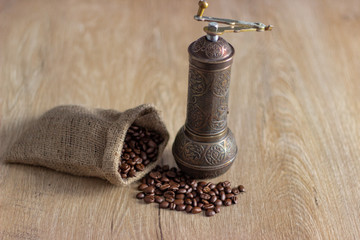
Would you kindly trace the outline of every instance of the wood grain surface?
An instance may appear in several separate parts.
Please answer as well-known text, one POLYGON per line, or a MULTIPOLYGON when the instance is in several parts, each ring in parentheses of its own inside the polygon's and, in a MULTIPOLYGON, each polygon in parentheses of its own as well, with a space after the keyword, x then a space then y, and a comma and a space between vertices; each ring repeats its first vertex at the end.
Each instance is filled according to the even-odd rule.
MULTIPOLYGON (((239 0, 210 1, 205 15, 263 22, 277 26, 272 32, 231 34, 224 36, 236 49, 231 79, 229 126, 235 135, 240 150, 233 167, 224 175, 211 180, 215 182, 229 180, 234 184, 244 184, 248 193, 241 195, 237 205, 222 209, 221 213, 212 218, 159 209, 155 204, 147 205, 135 199, 136 184, 122 188, 115 187, 100 179, 76 177, 39 167, 0 163, 0 239, 360 239, 360 30, 360 4, 358 0, 333 1, 329 0, 259 0, 253 1, 239 0)), ((204 23, 195 22, 192 18, 197 10, 197 1, 123 0, 65 0, 61 1, 23 0, 0 0, 0 156, 13 143, 32 121, 51 108, 61 104, 73 104, 122 110, 144 103, 152 103, 162 110, 162 116, 171 135, 163 160, 165 164, 175 165, 170 149, 176 133, 185 121, 188 68, 188 45, 201 36, 204 23)))

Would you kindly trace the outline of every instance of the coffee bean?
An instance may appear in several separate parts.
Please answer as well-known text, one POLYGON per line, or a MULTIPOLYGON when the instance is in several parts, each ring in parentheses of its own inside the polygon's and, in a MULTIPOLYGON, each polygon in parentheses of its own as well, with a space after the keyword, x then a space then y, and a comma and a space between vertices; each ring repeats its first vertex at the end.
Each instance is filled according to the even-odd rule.
POLYGON ((144 199, 145 203, 150 204, 148 203, 153 203, 155 201, 155 197, 151 195, 148 195, 144 197, 144 199))
POLYGON ((207 183, 205 181, 202 181, 198 182, 198 184, 199 186, 204 187, 207 183))
POLYGON ((136 173, 137 172, 133 169, 129 171, 128 176, 129 177, 135 177, 136 173))
POLYGON ((182 204, 181 205, 177 205, 176 208, 177 211, 184 211, 186 207, 186 205, 182 204))
POLYGON ((226 194, 228 194, 232 192, 232 189, 229 187, 225 187, 224 190, 226 194))
POLYGON ((218 199, 217 198, 215 195, 211 197, 210 200, 211 203, 216 203, 214 202, 218 199))
POLYGON ((155 196, 155 202, 157 203, 161 203, 165 201, 163 200, 165 200, 163 196, 155 196))
POLYGON ((226 198, 225 192, 223 191, 221 191, 219 195, 220 196, 220 200, 224 201, 226 198))
POLYGON ((175 198, 178 199, 184 199, 185 197, 185 195, 183 194, 176 194, 175 198))
POLYGON ((176 208, 176 204, 172 203, 169 204, 169 209, 171 210, 175 210, 176 208))
POLYGON ((220 206, 215 206, 214 211, 217 213, 221 212, 220 211, 220 206))
POLYGON ((232 204, 232 200, 230 199, 225 199, 227 200, 223 201, 223 205, 226 206, 230 206, 232 204))
POLYGON ((144 193, 149 194, 150 193, 154 193, 155 189, 155 187, 154 186, 150 186, 148 187, 144 189, 143 188, 144 193))
POLYGON ((238 195, 240 192, 241 191, 237 188, 233 188, 232 191, 232 192, 234 195, 238 195))
POLYGON ((149 176, 154 179, 158 179, 162 177, 161 173, 157 171, 153 172, 151 172, 150 171, 149 176))
MULTIPOLYGON (((221 182, 216 185, 210 182, 201 181, 197 182, 182 172, 174 168, 156 166, 149 174, 142 179, 138 189, 144 192, 139 192, 135 197, 139 199, 144 199, 145 204, 155 202, 159 204, 159 208, 169 208, 170 210, 185 211, 189 213, 198 213, 204 210, 206 216, 212 216, 220 212, 220 206, 224 205, 229 206, 238 202, 238 198, 234 196, 240 192, 239 187, 230 189, 230 181, 221 182)), ((142 140, 144 144, 150 140, 142 140)), ((134 167, 130 167, 130 171, 134 170, 134 167)), ((126 162, 121 162, 121 164, 125 163, 131 166, 126 162)), ((119 170, 121 172, 120 167, 119 170)))
POLYGON ((223 183, 219 183, 219 185, 218 183, 216 187, 219 191, 223 191, 224 189, 223 185, 221 184, 223 183))
POLYGON ((222 201, 219 199, 217 199, 214 203, 215 206, 219 206, 223 205, 222 201))
POLYGON ((192 204, 192 199, 188 198, 187 197, 184 201, 185 204, 190 205, 192 204))
POLYGON ((171 196, 167 197, 166 196, 165 201, 166 201, 170 203, 173 203, 175 200, 175 198, 171 196))
POLYGON ((200 213, 202 210, 200 207, 193 207, 191 213, 196 214, 200 213))
POLYGON ((227 194, 226 193, 226 198, 232 199, 235 195, 231 193, 227 194))
POLYGON ((176 205, 180 205, 184 204, 184 200, 182 199, 175 199, 174 202, 176 205))
POLYGON ((144 184, 139 185, 138 190, 142 191, 143 190, 148 187, 148 185, 143 183, 144 184))
POLYGON ((188 213, 190 213, 192 211, 193 207, 190 205, 186 205, 185 211, 188 213))
POLYGON ((239 185, 238 188, 241 193, 246 191, 245 190, 245 189, 243 185, 239 185))
POLYGON ((166 191, 164 194, 164 196, 165 198, 170 197, 175 197, 175 193, 172 191, 166 191))
POLYGON ((203 193, 204 194, 200 194, 200 197, 201 199, 210 200, 211 196, 209 194, 203 193))
POLYGON ((210 210, 206 210, 205 214, 207 217, 211 217, 215 215, 216 214, 214 210, 208 209, 210 210))
POLYGON ((169 202, 165 201, 164 201, 160 203, 159 206, 161 208, 168 208, 169 206, 169 202))
POLYGON ((206 210, 211 209, 214 209, 214 205, 212 204, 206 204, 202 207, 206 210))
POLYGON ((141 164, 136 164, 135 167, 136 170, 138 171, 142 171, 146 168, 145 167, 144 165, 140 163, 141 164))
POLYGON ((143 199, 145 196, 146 195, 142 192, 139 192, 136 196, 137 199, 143 199))
POLYGON ((176 192, 178 193, 185 194, 187 192, 185 188, 181 188, 176 192))

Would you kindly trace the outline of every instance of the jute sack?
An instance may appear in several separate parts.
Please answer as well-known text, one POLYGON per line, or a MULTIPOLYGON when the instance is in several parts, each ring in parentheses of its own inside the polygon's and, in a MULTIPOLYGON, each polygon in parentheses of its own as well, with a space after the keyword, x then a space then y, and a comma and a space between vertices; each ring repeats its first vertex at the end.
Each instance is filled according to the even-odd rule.
POLYGON ((27 130, 22 135, 6 153, 4 157, 6 162, 13 163, 20 163, 47 167, 59 171, 81 176, 89 176, 102 178, 107 180, 113 184, 120 186, 129 184, 141 178, 157 165, 161 157, 169 138, 168 132, 156 109, 151 105, 144 104, 123 112, 119 112, 114 110, 90 109, 79 106, 60 106, 50 110, 44 114, 27 130), (128 129, 133 123, 144 128, 158 132, 164 140, 159 146, 157 159, 146 167, 144 171, 138 172, 135 177, 122 179, 118 171, 119 162, 121 157, 124 140, 128 129))

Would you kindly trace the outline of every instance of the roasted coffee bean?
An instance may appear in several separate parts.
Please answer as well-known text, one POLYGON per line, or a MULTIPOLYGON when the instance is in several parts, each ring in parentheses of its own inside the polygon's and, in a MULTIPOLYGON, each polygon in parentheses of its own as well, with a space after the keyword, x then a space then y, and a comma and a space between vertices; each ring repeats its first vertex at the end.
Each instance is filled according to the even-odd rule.
POLYGON ((155 202, 157 203, 161 203, 165 201, 163 200, 165 200, 163 196, 155 196, 155 202))
POLYGON ((218 199, 217 198, 215 195, 211 197, 210 200, 211 203, 216 203, 214 202, 218 199))
POLYGON ((155 189, 154 193, 156 194, 154 195, 162 195, 163 193, 160 189, 156 188, 158 189, 155 189))
MULTIPOLYGON (((210 182, 200 181, 202 182, 197 182, 175 168, 164 167, 156 166, 148 175, 141 180, 141 184, 137 187, 141 192, 136 195, 136 198, 143 199, 145 203, 150 203, 155 202, 159 204, 159 208, 169 208, 170 210, 185 211, 189 213, 198 213, 204 210, 206 216, 212 216, 220 212, 220 206, 224 205, 229 206, 237 203, 238 200, 236 196, 240 191, 239 187, 231 189, 229 181, 221 182, 216 185, 210 182)), ((143 139, 144 143, 149 140, 143 139)), ((130 171, 134 169, 132 166, 130 171)))
POLYGON ((170 203, 174 202, 175 200, 175 198, 171 196, 167 197, 166 196, 165 201, 166 201, 170 203))
POLYGON ((220 211, 220 206, 215 206, 214 211, 217 213, 221 212, 220 211))
POLYGON ((193 193, 189 192, 191 193, 187 193, 186 196, 186 197, 190 198, 194 198, 194 197, 193 193))
POLYGON ((144 183, 140 185, 139 184, 138 190, 142 191, 143 190, 148 187, 148 185, 144 183))
POLYGON ((151 195, 148 195, 144 197, 144 198, 145 203, 149 203, 147 204, 155 202, 155 197, 151 195))
POLYGON ((198 206, 198 202, 196 198, 195 197, 192 201, 192 203, 193 207, 197 207, 198 206))
POLYGON ((205 193, 208 193, 212 190, 207 186, 206 185, 203 189, 204 194, 205 193))
POLYGON ((204 199, 203 199, 200 201, 205 205, 210 203, 206 200, 204 199))
POLYGON ((214 205, 212 204, 205 204, 203 207, 203 209, 207 210, 210 209, 214 209, 214 205))
POLYGON ((148 187, 144 189, 143 188, 143 192, 147 194, 152 193, 154 193, 155 189, 155 187, 154 186, 150 186, 148 187))
POLYGON ((216 189, 217 187, 218 191, 223 191, 224 189, 224 188, 220 182, 218 185, 217 183, 216 189))
POLYGON ((228 194, 232 192, 232 189, 229 187, 225 187, 224 190, 226 194, 228 194))
POLYGON ((223 205, 222 201, 219 199, 217 199, 214 203, 215 206, 219 206, 223 205))
POLYGON ((184 204, 184 200, 182 199, 175 199, 174 202, 176 205, 180 205, 184 204))
POLYGON ((180 188, 177 192, 177 193, 184 194, 187 192, 185 188, 180 188))
POLYGON ((136 171, 133 169, 129 171, 128 176, 129 177, 135 177, 136 175, 136 171))
POLYGON ((162 182, 166 182, 166 183, 170 181, 166 176, 162 176, 160 180, 162 182))
POLYGON ((138 171, 142 171, 146 168, 145 167, 144 165, 140 163, 141 164, 136 164, 135 167, 136 170, 138 171))
POLYGON ((176 208, 177 211, 184 211, 186 207, 186 205, 182 204, 181 205, 177 205, 176 208))
POLYGON ((166 191, 164 194, 164 196, 165 198, 170 197, 175 197, 175 193, 172 191, 166 191))
POLYGON ((190 205, 186 205, 185 211, 188 213, 190 213, 191 212, 193 207, 190 205))
POLYGON ((201 199, 210 200, 211 196, 209 194, 203 193, 204 194, 200 194, 200 197, 201 199))
POLYGON ((224 201, 226 198, 225 192, 223 191, 221 191, 219 195, 220 196, 220 200, 224 201))
POLYGON ((165 171, 169 171, 169 165, 165 165, 162 167, 162 171, 167 172, 165 171))
POLYGON ((226 206, 230 206, 232 204, 232 200, 230 199, 225 199, 227 200, 223 201, 223 205, 226 206))
POLYGON ((200 213, 202 210, 200 207, 193 207, 191 213, 196 214, 200 213))
POLYGON ((185 197, 185 195, 183 194, 176 194, 175 198, 178 199, 184 199, 185 197))
POLYGON ((139 192, 136 196, 137 199, 143 199, 145 196, 146 195, 142 192, 139 192))
POLYGON ((147 184, 150 185, 154 185, 155 182, 154 179, 150 178, 147 179, 147 184))
POLYGON ((198 186, 204 187, 207 183, 204 181, 200 181, 199 183, 198 181, 198 186))
POLYGON ((175 210, 176 208, 176 204, 172 203, 169 204, 169 209, 171 210, 175 210))
POLYGON ((192 200, 190 198, 186 198, 184 201, 185 204, 190 205, 192 204, 192 200))
POLYGON ((162 191, 163 191, 167 190, 170 186, 170 184, 166 183, 162 185, 158 188, 162 191))
POLYGON ((235 195, 231 193, 227 194, 226 193, 226 198, 232 199, 235 195))
POLYGON ((127 178, 128 175, 126 173, 122 173, 120 174, 122 178, 127 178))
POLYGON ((239 185, 238 188, 241 193, 246 191, 245 190, 245 189, 243 185, 239 185))
POLYGON ((232 191, 232 192, 234 195, 238 195, 240 192, 241 191, 237 188, 233 188, 232 191))
POLYGON ((150 162, 150 160, 148 159, 143 161, 144 166, 147 166, 150 162))
POLYGON ((216 214, 214 210, 210 209, 208 210, 206 210, 205 214, 207 217, 211 217, 215 215, 216 214))
POLYGON ((168 208, 169 206, 169 202, 165 201, 164 201, 160 203, 159 206, 161 208, 168 208))
POLYGON ((157 171, 153 172, 151 172, 150 171, 149 176, 154 179, 158 179, 162 177, 161 173, 157 171))

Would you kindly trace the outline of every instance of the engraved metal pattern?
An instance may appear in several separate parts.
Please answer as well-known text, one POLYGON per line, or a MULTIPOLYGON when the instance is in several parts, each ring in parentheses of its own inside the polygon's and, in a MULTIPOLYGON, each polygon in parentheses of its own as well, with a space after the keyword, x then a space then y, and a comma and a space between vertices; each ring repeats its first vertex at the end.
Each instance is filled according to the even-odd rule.
POLYGON ((202 70, 190 65, 189 72, 189 86, 188 93, 187 116, 186 125, 193 131, 199 134, 206 134, 208 135, 215 134, 226 129, 227 122, 228 102, 231 68, 229 67, 222 71, 209 72, 202 70))
POLYGON ((205 57, 212 60, 222 59, 228 57, 230 52, 231 52, 231 48, 229 44, 222 38, 219 38, 217 42, 214 42, 206 40, 206 37, 203 37, 194 42, 194 43, 191 48, 192 51, 200 56, 205 57))
POLYGON ((223 173, 229 169, 235 159, 237 152, 237 148, 234 136, 228 128, 227 123, 228 104, 230 81, 232 57, 234 53, 233 47, 220 37, 217 42, 206 41, 206 37, 202 37, 190 45, 189 49, 190 59, 188 92, 186 121, 184 127, 178 132, 174 142, 172 151, 176 162, 183 171, 196 178, 202 178, 215 177, 223 173))

